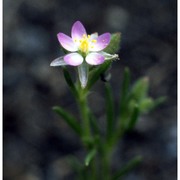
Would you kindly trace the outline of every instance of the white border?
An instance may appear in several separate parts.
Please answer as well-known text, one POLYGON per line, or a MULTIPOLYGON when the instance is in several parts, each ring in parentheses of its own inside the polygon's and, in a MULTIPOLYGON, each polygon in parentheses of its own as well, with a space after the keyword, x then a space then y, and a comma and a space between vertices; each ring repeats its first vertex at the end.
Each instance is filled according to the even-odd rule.
POLYGON ((178 26, 180 21, 179 18, 180 12, 178 11, 180 8, 180 3, 179 5, 178 0, 177 1, 177 29, 178 27, 177 31, 178 29, 177 34, 177 69, 178 73, 176 74, 178 74, 177 79, 177 85, 178 83, 177 89, 177 133, 178 131, 177 136, 177 154, 178 152, 177 157, 178 157, 177 162, 177 179, 179 179, 179 173, 180 169, 179 164, 179 158, 178 153, 179 155, 179 151, 180 147, 179 149, 180 142, 179 138, 178 138, 180 134, 178 130, 179 130, 179 121, 178 123, 179 118, 179 114, 178 112, 180 112, 179 103, 180 97, 178 95, 179 90, 180 84, 179 86, 179 81, 178 81, 180 77, 180 72, 178 71, 179 67, 178 59, 178 55, 180 51, 180 47, 178 45, 179 39, 180 41, 180 36, 178 36, 179 32, 179 26, 178 26))
POLYGON ((2 176, 3 162, 3 158, 2 153, 3 155, 2 151, 3 153, 3 138, 2 134, 3 120, 2 116, 3 112, 2 94, 3 78, 3 73, 2 69, 3 61, 3 31, 2 33, 3 29, 3 7, 2 9, 3 5, 3 1, 0 5, 0 17, 1 21, 0 26, 1 42, 0 55, 1 59, 0 68, 1 75, 0 88, 0 97, 1 105, 1 109, 0 113, 1 111, 0 127, 0 138, 1 142, 0 155, 0 160, 1 164, 0 167, 1 165, 0 170, 0 180, 2 180, 3 176, 2 178, 3 174, 2 176))

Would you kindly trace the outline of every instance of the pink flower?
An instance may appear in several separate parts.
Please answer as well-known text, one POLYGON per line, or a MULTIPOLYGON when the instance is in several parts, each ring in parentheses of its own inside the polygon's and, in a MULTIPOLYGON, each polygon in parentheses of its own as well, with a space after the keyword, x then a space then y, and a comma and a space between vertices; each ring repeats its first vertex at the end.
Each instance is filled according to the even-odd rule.
MULTIPOLYGON (((80 21, 77 21, 73 24, 71 32, 71 37, 68 36, 61 32, 57 34, 58 39, 62 47, 69 52, 70 52, 62 58, 60 59, 64 61, 64 65, 65 64, 73 66, 78 66, 83 63, 84 59, 88 64, 93 65, 98 65, 103 63, 105 59, 104 55, 100 54, 99 52, 106 48, 110 42, 111 37, 110 33, 105 33, 99 36, 95 33, 88 36, 84 27, 80 21)), ((56 66, 57 61, 56 63, 52 61, 51 66, 56 66)))
POLYGON ((68 53, 65 55, 54 60, 50 65, 51 66, 63 66, 65 65, 78 66, 78 68, 79 76, 82 87, 85 87, 87 82, 88 76, 88 64, 91 65, 97 65, 101 64, 106 60, 108 60, 115 57, 112 55, 106 53, 101 50, 105 49, 109 44, 111 39, 111 34, 109 33, 105 33, 101 35, 99 37, 97 33, 96 33, 89 35, 87 33, 83 25, 80 21, 77 21, 73 24, 71 32, 71 37, 68 36, 61 32, 57 34, 57 37, 61 45, 68 53))

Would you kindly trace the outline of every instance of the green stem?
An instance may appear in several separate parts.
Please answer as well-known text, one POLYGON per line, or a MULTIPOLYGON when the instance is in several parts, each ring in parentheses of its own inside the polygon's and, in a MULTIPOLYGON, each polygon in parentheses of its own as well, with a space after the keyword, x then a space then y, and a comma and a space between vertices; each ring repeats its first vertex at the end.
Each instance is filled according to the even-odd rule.
POLYGON ((110 162, 111 152, 110 154, 106 148, 105 148, 103 153, 102 154, 102 158, 101 156, 102 160, 101 158, 102 163, 102 167, 103 177, 104 180, 110 180, 111 179, 110 168, 110 162))

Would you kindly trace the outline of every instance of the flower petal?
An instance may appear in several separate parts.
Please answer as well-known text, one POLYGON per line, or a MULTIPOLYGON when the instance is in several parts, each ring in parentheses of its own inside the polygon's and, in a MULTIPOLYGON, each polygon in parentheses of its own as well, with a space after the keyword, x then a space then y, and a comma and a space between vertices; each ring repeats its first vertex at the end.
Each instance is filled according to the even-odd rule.
POLYGON ((82 39, 83 35, 87 35, 86 31, 83 25, 80 21, 76 21, 73 25, 72 27, 71 34, 73 40, 78 40, 82 39))
POLYGON ((103 63, 105 59, 104 56, 98 53, 91 53, 87 55, 86 58, 86 62, 91 65, 98 65, 103 63))
POLYGON ((57 58, 51 62, 50 66, 63 66, 68 64, 64 61, 64 60, 63 56, 58 58, 57 58))
POLYGON ((64 60, 68 65, 77 66, 81 64, 82 64, 83 60, 83 58, 80 54, 76 53, 72 53, 68 54, 64 56, 64 60))
POLYGON ((63 48, 69 51, 74 52, 78 50, 78 48, 71 38, 63 33, 58 33, 57 36, 60 43, 63 48))
POLYGON ((81 85, 82 88, 85 88, 87 84, 88 78, 88 64, 86 63, 82 63, 79 67, 78 65, 78 70, 79 78, 81 85))
POLYGON ((92 51, 100 51, 107 47, 110 42, 111 36, 111 34, 109 33, 105 33, 101 35, 96 39, 98 41, 92 45, 94 46, 92 51))

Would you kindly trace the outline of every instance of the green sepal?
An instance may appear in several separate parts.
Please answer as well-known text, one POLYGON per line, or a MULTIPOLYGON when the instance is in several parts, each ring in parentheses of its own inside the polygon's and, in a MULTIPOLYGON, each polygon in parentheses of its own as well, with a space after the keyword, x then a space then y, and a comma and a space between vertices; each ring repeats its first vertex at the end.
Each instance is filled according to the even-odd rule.
POLYGON ((92 149, 87 155, 85 159, 85 165, 88 166, 89 166, 90 163, 95 156, 97 152, 97 150, 96 149, 92 149))
POLYGON ((115 33, 111 35, 111 40, 109 44, 103 51, 110 54, 114 54, 117 53, 120 48, 121 34, 122 33, 115 33))
POLYGON ((73 116, 68 112, 62 108, 58 106, 55 106, 52 108, 54 112, 55 112, 66 121, 66 122, 74 131, 74 132, 80 136, 81 136, 82 132, 82 130, 76 118, 73 116))
POLYGON ((141 156, 137 156, 131 160, 125 165, 121 168, 121 170, 116 173, 112 179, 113 180, 119 180, 122 176, 126 175, 129 171, 133 170, 142 160, 142 157, 141 156))

